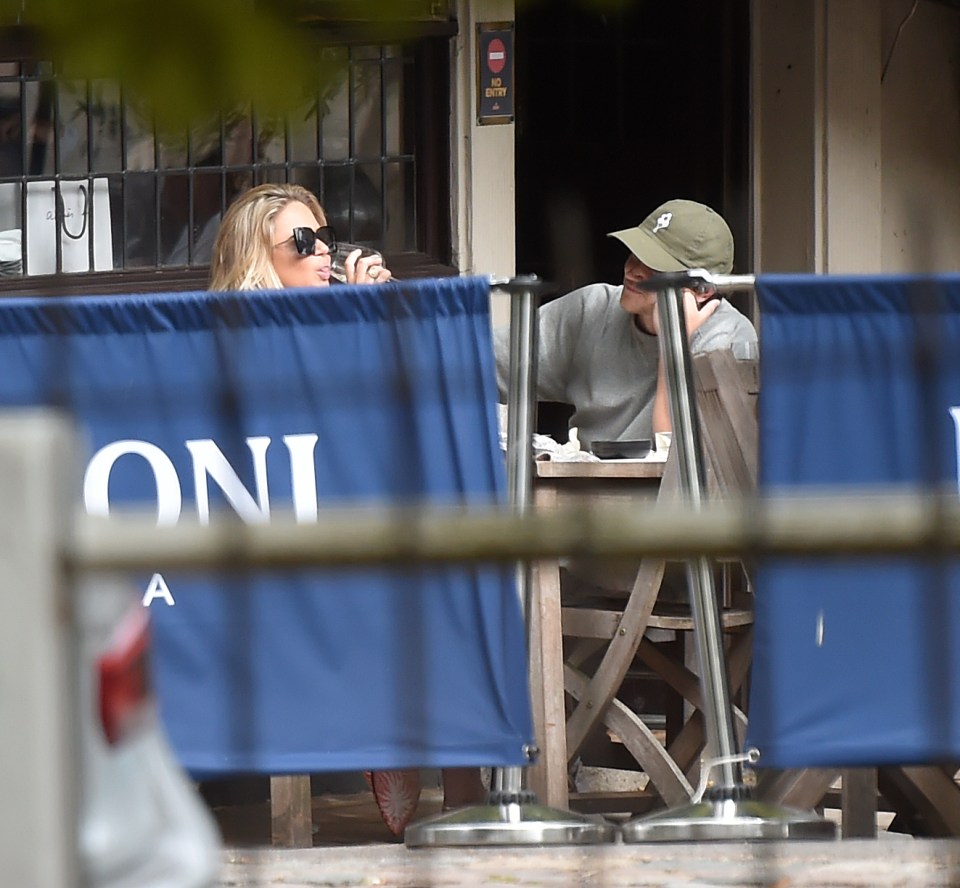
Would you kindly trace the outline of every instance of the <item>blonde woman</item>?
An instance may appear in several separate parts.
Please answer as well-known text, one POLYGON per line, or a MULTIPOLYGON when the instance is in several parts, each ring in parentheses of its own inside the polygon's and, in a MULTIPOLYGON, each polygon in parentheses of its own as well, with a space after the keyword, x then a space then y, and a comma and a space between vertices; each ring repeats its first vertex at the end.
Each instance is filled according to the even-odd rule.
MULTIPOLYGON (((316 196, 302 186, 291 184, 263 184, 243 193, 230 205, 221 222, 212 253, 209 289, 219 291, 319 287, 328 287, 331 282, 331 249, 335 249, 336 237, 316 196)), ((367 774, 386 824, 396 834, 400 834, 415 810, 420 793, 419 771, 381 771, 367 774)), ((452 808, 483 801, 486 793, 478 768, 451 768, 443 770, 444 808, 452 808)), ((361 257, 359 251, 354 251, 345 260, 346 283, 355 284, 383 283, 393 277, 379 256, 361 257)))
MULTIPOLYGON (((221 222, 212 253, 209 289, 220 291, 317 287, 329 287, 331 280, 331 251, 336 245, 336 236, 314 194, 300 185, 267 183, 253 188, 243 193, 230 205, 221 222)), ((355 251, 345 260, 346 282, 352 284, 385 283, 392 275, 378 255, 360 258, 360 251, 355 251)))

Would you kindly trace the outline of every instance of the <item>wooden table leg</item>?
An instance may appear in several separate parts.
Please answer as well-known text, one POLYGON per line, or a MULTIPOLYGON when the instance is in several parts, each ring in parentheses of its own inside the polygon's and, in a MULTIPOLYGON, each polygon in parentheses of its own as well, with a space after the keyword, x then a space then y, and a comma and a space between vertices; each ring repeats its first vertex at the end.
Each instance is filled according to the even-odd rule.
POLYGON ((843 770, 841 780, 841 803, 842 811, 841 832, 842 838, 876 838, 877 798, 877 770, 873 768, 851 768, 843 770))
MULTIPOLYGON (((537 795, 539 801, 550 807, 566 809, 568 805, 566 727, 564 699, 560 586, 559 562, 545 561, 535 565, 532 578, 533 588, 530 619, 530 682, 535 734, 540 753, 537 761, 528 768, 528 785, 537 795)), ((540 490, 537 496, 538 506, 548 508, 555 505, 555 493, 549 490, 540 490)))
POLYGON ((271 829, 273 845, 282 847, 299 848, 311 847, 313 843, 312 827, 311 784, 309 775, 270 776, 271 829))
POLYGON ((819 804, 839 774, 840 770, 816 768, 770 770, 761 772, 756 794, 761 801, 803 809, 811 809, 819 804))
POLYGON ((955 767, 928 766, 881 767, 878 776, 879 787, 884 797, 891 802, 897 813, 905 818, 908 824, 917 817, 927 837, 954 837, 960 835, 960 790, 954 780, 955 767))

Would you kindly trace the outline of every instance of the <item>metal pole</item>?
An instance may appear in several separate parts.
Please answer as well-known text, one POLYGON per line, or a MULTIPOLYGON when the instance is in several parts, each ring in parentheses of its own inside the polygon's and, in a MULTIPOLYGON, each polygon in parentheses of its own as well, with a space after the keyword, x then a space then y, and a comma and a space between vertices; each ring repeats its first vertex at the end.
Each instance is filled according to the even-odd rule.
MULTIPOLYGON (((513 766, 493 769, 486 805, 468 807, 412 824, 405 830, 405 844, 412 848, 446 846, 576 844, 593 844, 613 841, 617 834, 611 825, 538 804, 536 795, 525 787, 525 768, 513 766)), ((532 501, 533 459, 532 438, 535 423, 538 328, 538 297, 547 287, 534 276, 519 276, 498 286, 511 294, 510 354, 508 396, 507 456, 508 491, 512 513, 521 516, 527 513, 532 501)), ((529 559, 517 563, 517 583, 529 656, 530 619, 532 589, 529 559)), ((528 749, 528 756, 537 752, 528 749)))
MULTIPOLYGON (((533 469, 532 437, 535 430, 538 326, 538 307, 534 289, 523 285, 529 280, 523 276, 514 280, 522 287, 511 293, 510 336, 510 356, 507 413, 507 474, 509 502, 512 512, 519 516, 527 514, 532 501, 533 469)), ((534 794, 524 794, 524 769, 517 767, 494 769, 491 795, 497 798, 535 801, 534 794)), ((526 648, 530 649, 530 618, 532 599, 530 560, 520 560, 516 566, 516 583, 524 623, 526 648)))
POLYGON ((534 289, 525 288, 514 292, 511 301, 510 339, 510 378, 508 392, 507 461, 508 489, 512 511, 519 515, 526 514, 532 501, 533 457, 532 436, 535 430, 538 322, 537 303, 534 289))
MULTIPOLYGON (((711 562, 703 556, 687 561, 687 570, 701 678, 705 727, 710 757, 719 760, 720 777, 717 783, 725 789, 742 785, 740 770, 731 759, 737 751, 728 689, 729 685, 722 643, 722 630, 711 562)), ((658 291, 657 301, 660 323, 661 350, 670 401, 673 434, 672 446, 676 446, 681 496, 692 510, 699 510, 703 503, 705 483, 701 438, 691 358, 687 342, 683 312, 683 289, 666 288, 658 291)))
MULTIPOLYGON (((813 813, 758 804, 743 781, 736 745, 722 638, 722 628, 710 559, 700 555, 686 562, 698 655, 708 757, 703 767, 716 767, 720 775, 713 786, 684 806, 627 822, 621 829, 624 842, 774 839, 801 838, 835 838, 836 826, 813 813)), ((703 505, 705 485, 699 421, 683 304, 685 287, 691 287, 698 280, 721 288, 707 272, 698 271, 657 275, 646 282, 657 294, 661 359, 668 387, 672 425, 672 447, 677 448, 680 491, 689 508, 696 513, 703 505)))

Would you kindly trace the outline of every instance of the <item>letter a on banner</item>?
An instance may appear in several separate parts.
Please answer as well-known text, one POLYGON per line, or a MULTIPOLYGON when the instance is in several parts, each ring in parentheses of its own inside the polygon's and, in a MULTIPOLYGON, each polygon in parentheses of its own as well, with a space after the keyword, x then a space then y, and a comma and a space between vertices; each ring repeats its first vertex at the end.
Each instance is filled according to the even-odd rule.
POLYGON ((169 606, 175 606, 175 601, 169 588, 161 574, 155 573, 151 578, 142 599, 142 605, 146 607, 150 606, 153 601, 159 598, 163 600, 169 606))

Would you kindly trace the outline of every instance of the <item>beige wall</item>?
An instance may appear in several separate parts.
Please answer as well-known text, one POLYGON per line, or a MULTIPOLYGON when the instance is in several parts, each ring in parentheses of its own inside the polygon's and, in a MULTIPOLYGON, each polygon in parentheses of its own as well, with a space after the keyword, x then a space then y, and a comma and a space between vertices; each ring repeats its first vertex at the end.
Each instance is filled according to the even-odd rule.
POLYGON ((960 268, 960 70, 960 12, 929 0, 920 0, 912 17, 913 0, 755 0, 751 6, 755 272, 855 272, 936 271, 960 268), (881 83, 885 61, 891 60, 881 83))
MULTIPOLYGON (((489 274, 499 277, 512 277, 515 273, 515 247, 514 124, 478 126, 476 122, 476 24, 488 22, 509 22, 514 20, 514 0, 456 0, 456 12, 459 31, 454 51, 454 81, 452 119, 454 195, 453 218, 455 262, 464 274, 489 274)), ((494 294, 491 307, 494 324, 506 323, 509 318, 509 305, 504 296, 494 294)))
MULTIPOLYGON (((960 271, 960 11, 926 0, 921 0, 913 17, 904 26, 895 47, 882 87, 883 230, 882 255, 884 272, 960 271)), ((912 2, 902 0, 885 4, 883 28, 885 52, 893 42, 898 25, 909 12, 912 2)))
POLYGON ((753 203, 753 239, 754 271, 799 271, 816 269, 819 206, 813 195, 819 188, 823 152, 813 130, 819 114, 818 66, 815 35, 821 26, 818 6, 799 0, 753 0, 751 7, 751 55, 753 203))

